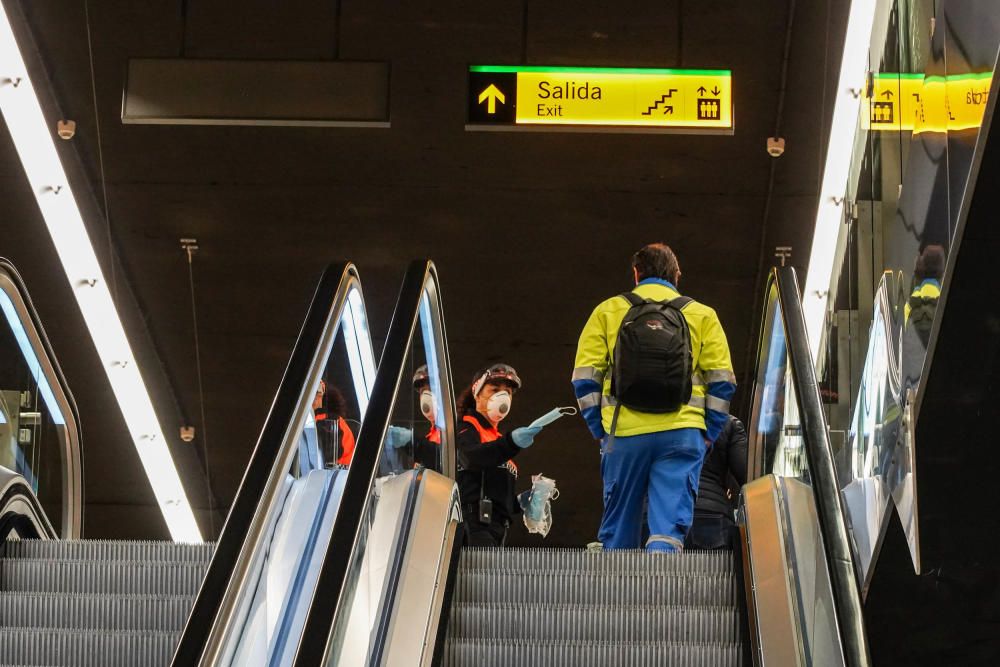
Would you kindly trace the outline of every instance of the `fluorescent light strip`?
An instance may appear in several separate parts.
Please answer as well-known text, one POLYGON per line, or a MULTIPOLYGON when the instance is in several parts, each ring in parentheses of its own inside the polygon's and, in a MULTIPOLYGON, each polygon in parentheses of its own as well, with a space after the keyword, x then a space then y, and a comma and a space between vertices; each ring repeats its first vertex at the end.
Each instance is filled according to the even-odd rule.
POLYGON ((851 162, 868 66, 868 56, 876 8, 876 0, 853 0, 849 16, 830 132, 823 178, 803 298, 803 306, 809 342, 815 364, 819 362, 838 237, 843 217, 843 199, 847 191, 851 162))
POLYGON ((85 227, 82 216, 56 151, 50 128, 46 122, 5 9, 0 14, 0 108, 53 241, 126 423, 173 540, 195 542, 202 538, 143 381, 85 227))

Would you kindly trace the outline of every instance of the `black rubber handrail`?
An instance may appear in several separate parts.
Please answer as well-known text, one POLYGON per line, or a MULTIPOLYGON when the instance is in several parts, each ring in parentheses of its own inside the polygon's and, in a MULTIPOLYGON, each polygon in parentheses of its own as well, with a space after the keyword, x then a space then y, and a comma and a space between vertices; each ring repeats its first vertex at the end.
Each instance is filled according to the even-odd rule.
MULTIPOLYGON (((369 511, 369 500, 383 450, 383 444, 397 396, 407 376, 406 360, 420 319, 420 305, 426 287, 430 286, 436 293, 434 316, 440 328, 441 345, 446 342, 436 270, 432 262, 419 260, 411 263, 404 278, 378 368, 367 413, 359 433, 350 470, 313 597, 294 663, 295 667, 320 667, 326 664, 339 614, 349 612, 349 577, 352 565, 359 555, 358 542, 369 511)), ((447 428, 442 443, 442 457, 446 474, 455 474, 447 460, 454 460, 454 429, 447 428)), ((442 388, 446 401, 454 401, 446 348, 439 361, 442 378, 442 388)), ((454 405, 445 406, 447 423, 454 423, 454 405)), ((386 610, 390 612, 394 591, 386 592, 386 610)))
POLYGON ((40 342, 42 349, 55 377, 53 378, 68 406, 70 414, 64 415, 65 419, 72 420, 72 427, 75 431, 76 441, 76 451, 72 453, 64 452, 64 456, 69 455, 75 459, 76 470, 72 469, 73 463, 63 459, 62 476, 72 475, 76 478, 73 482, 73 497, 63 499, 63 503, 70 503, 69 513, 64 512, 63 523, 69 521, 71 525, 62 525, 60 530, 62 539, 79 539, 83 531, 83 509, 85 501, 84 476, 84 463, 82 445, 82 429, 78 408, 68 383, 62 371, 37 311, 32 301, 25 282, 11 261, 0 256, 0 268, 13 283, 19 294, 40 342))
POLYGON ((0 465, 0 545, 6 544, 8 539, 37 539, 54 540, 59 539, 29 482, 21 474, 0 465))
POLYGON ((287 431, 300 410, 304 390, 314 366, 316 353, 328 333, 328 327, 339 327, 339 318, 331 318, 331 312, 343 305, 334 303, 342 282, 352 279, 358 280, 357 270, 350 262, 330 264, 321 277, 264 426, 222 530, 212 559, 175 652, 172 663, 173 667, 188 667, 201 662, 219 612, 231 583, 231 578, 248 536, 249 530, 264 498, 269 495, 268 486, 274 468, 288 442, 287 431))
POLYGON ((782 315, 789 364, 796 394, 805 449, 830 576, 839 631, 846 664, 855 667, 864 667, 871 664, 864 622, 862 601, 847 530, 846 515, 837 479, 832 447, 807 334, 796 271, 791 267, 774 268, 771 279, 776 286, 782 315))

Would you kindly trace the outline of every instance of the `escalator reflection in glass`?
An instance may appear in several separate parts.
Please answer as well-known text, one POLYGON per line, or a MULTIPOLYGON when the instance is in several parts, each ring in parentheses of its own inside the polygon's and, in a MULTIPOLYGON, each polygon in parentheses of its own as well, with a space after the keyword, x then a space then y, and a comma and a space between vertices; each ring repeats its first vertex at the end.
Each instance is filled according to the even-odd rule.
POLYGON ((0 260, 0 340, 0 466, 22 476, 34 492, 58 534, 78 537, 82 510, 78 505, 70 512, 68 508, 79 500, 69 488, 80 483, 69 478, 79 475, 79 430, 74 408, 60 382, 54 362, 47 351, 44 335, 34 321, 27 296, 13 267, 0 260))

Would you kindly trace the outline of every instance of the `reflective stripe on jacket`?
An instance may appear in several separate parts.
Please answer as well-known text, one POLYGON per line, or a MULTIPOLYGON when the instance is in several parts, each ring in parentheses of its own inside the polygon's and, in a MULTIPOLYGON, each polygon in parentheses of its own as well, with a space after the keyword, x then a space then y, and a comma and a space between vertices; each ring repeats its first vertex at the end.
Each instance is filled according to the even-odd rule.
MULTIPOLYGON (((709 439, 714 442, 726 420, 736 385, 727 340, 717 315, 713 309, 693 300, 681 310, 690 329, 693 369, 693 389, 691 401, 676 412, 660 414, 637 412, 623 406, 620 411, 616 428, 616 436, 631 436, 666 430, 693 428, 705 430, 709 439)), ((581 412, 595 438, 602 438, 610 429, 616 403, 610 394, 611 378, 610 365, 620 326, 631 305, 624 299, 616 295, 596 307, 585 325, 579 340, 572 380, 581 412)), ((643 298, 658 301, 667 301, 679 297, 679 292, 667 281, 647 278, 632 291, 643 298)))

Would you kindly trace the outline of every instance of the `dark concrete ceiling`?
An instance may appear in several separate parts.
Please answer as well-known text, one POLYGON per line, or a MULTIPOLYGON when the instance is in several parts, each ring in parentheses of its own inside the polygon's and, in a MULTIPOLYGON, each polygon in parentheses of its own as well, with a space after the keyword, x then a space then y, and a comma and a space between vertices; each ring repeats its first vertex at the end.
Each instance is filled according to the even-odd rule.
MULTIPOLYGON (((573 402, 568 382, 578 330, 596 302, 628 287, 630 253, 648 241, 671 243, 683 262, 685 292, 717 308, 729 336, 737 374, 745 376, 763 278, 777 244, 793 246, 792 263, 802 268, 808 255, 828 118, 830 81, 836 76, 846 10, 845 0, 599 2, 592 0, 506 3, 293 0, 97 2, 72 1, 34 0, 23 5, 63 116, 79 122, 78 136, 61 150, 77 152, 101 208, 106 190, 109 227, 96 206, 88 217, 92 238, 106 260, 109 241, 121 258, 114 276, 124 308, 130 287, 138 307, 125 318, 195 507, 207 507, 204 477, 193 449, 176 438, 176 426, 186 421, 201 425, 186 258, 177 240, 196 236, 201 247, 193 262, 202 354, 211 487, 224 510, 236 491, 321 270, 331 260, 350 259, 360 267, 378 350, 406 262, 419 256, 434 259, 441 275, 455 377, 463 381, 486 360, 504 359, 518 368, 527 383, 510 421, 527 420, 553 405, 573 402), (465 66, 470 63, 728 68, 733 70, 736 129, 734 136, 510 133, 464 132, 465 66), (391 62, 391 129, 153 126, 124 126, 120 117, 125 67, 133 57, 386 60, 391 62), (776 127, 788 143, 785 155, 774 161, 764 150, 776 127), (790 6, 794 8, 783 103, 779 105, 790 6)), ((0 193, 7 208, 0 254, 11 257, 25 277, 81 409, 85 447, 88 536, 164 537, 167 533, 5 130, 0 140, 0 193)), ((522 470, 555 476, 564 489, 549 544, 578 544, 591 540, 601 510, 597 452, 581 423, 562 424, 520 459, 522 470)))

